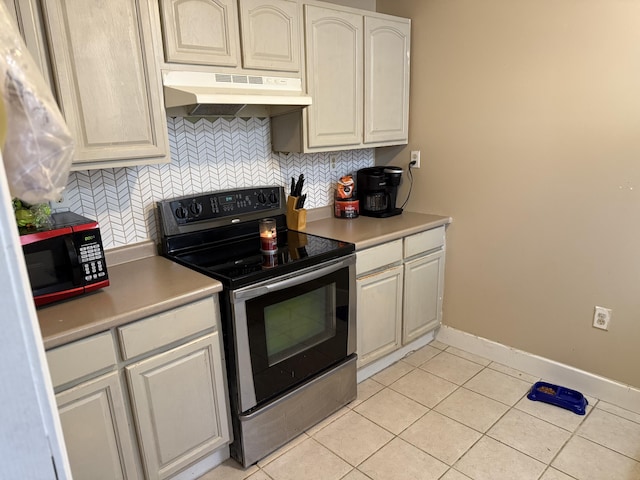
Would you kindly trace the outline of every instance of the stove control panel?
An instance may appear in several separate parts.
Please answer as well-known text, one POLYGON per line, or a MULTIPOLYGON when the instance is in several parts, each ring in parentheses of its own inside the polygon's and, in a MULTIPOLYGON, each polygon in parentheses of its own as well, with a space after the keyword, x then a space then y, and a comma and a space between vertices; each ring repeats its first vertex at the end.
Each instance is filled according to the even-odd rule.
POLYGON ((158 206, 165 229, 174 230, 182 226, 203 222, 229 219, 232 224, 235 218, 239 219, 250 214, 256 214, 263 217, 271 215, 273 211, 285 209, 284 188, 277 186, 271 186, 229 190, 176 198, 159 202, 158 206))

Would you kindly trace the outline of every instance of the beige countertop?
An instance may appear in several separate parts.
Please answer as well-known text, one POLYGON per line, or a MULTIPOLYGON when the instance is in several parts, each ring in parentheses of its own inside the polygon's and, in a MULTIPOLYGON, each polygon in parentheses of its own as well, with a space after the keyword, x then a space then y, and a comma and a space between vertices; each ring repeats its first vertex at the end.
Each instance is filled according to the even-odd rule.
POLYGON ((451 223, 451 217, 410 212, 405 211, 401 215, 385 218, 377 218, 361 216, 354 219, 346 219, 323 215, 315 215, 316 219, 307 222, 306 233, 327 237, 356 244, 356 251, 419 232, 451 223))
MULTIPOLYGON (((206 297, 222 290, 222 283, 155 254, 155 245, 149 241, 131 246, 114 249, 106 252, 110 285, 100 291, 51 305, 38 308, 37 312, 45 349, 52 348, 206 297)), ((331 208, 323 208, 311 213, 305 232, 351 243, 359 250, 451 223, 451 217, 410 212, 387 218, 360 217, 353 219, 334 218, 331 208)))
POLYGON ((153 255, 133 260, 129 257, 122 263, 111 265, 107 251, 107 262, 110 285, 100 291, 51 305, 38 308, 37 313, 45 348, 47 349, 76 340, 209 296, 222 290, 222 285, 218 281, 182 266, 163 257, 153 255))

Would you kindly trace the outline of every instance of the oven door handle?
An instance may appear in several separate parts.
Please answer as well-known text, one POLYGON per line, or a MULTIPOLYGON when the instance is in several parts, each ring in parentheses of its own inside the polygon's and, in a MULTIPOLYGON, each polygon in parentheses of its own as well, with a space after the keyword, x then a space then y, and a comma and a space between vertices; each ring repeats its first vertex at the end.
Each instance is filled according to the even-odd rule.
POLYGON ((233 296, 234 300, 245 300, 301 284, 306 282, 329 274, 344 268, 355 264, 355 255, 350 255, 337 262, 325 267, 318 269, 311 268, 308 272, 293 276, 274 283, 251 286, 234 291, 233 296))

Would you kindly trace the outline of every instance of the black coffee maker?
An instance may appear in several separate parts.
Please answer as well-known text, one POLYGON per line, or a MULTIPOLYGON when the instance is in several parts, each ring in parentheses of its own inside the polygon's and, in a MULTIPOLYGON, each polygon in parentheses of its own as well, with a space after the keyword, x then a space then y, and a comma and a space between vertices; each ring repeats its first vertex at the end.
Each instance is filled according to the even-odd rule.
POLYGON ((384 167, 372 167, 361 169, 357 171, 357 194, 359 201, 360 214, 366 216, 383 218, 397 215, 402 213, 402 208, 396 207, 398 187, 400 183, 403 170, 401 167, 389 166, 384 167))

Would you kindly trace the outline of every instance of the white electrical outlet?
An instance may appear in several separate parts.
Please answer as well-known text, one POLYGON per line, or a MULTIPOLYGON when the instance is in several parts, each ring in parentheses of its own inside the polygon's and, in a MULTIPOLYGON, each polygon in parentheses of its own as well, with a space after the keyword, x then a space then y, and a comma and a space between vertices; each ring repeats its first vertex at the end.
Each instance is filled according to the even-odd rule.
POLYGON ((49 202, 52 212, 61 212, 70 211, 73 205, 70 204, 65 194, 62 194, 54 201, 49 202))
POLYGON ((335 169, 336 167, 336 160, 337 156, 333 154, 329 155, 331 169, 335 169))
POLYGON ((413 162, 415 162, 412 167, 413 168, 420 168, 420 151, 411 151, 411 157, 410 161, 413 162))
POLYGON ((612 310, 604 307, 596 306, 595 309, 593 323, 593 327, 598 328, 604 330, 608 330, 609 325, 611 318, 612 310))

